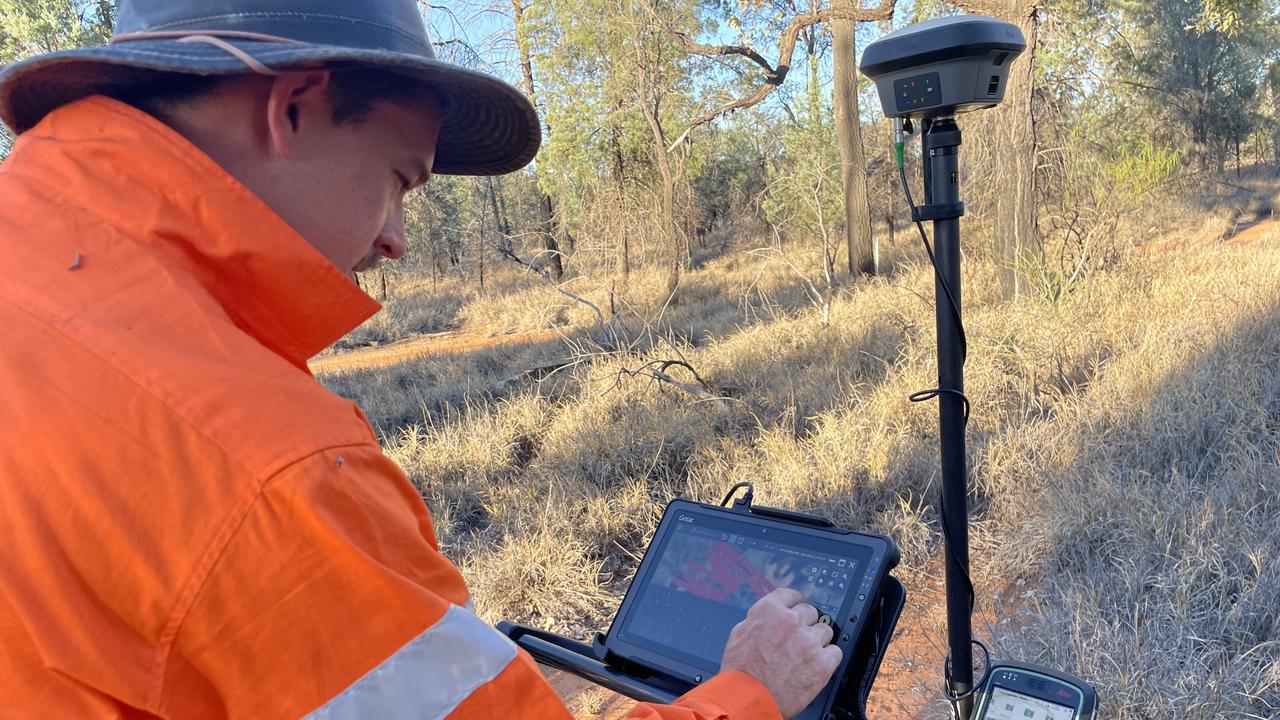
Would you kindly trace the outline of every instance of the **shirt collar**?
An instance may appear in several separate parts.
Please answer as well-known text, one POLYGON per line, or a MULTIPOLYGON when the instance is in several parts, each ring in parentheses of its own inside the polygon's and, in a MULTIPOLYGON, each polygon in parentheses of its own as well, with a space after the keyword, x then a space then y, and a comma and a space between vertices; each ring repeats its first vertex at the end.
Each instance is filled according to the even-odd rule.
POLYGON ((23 135, 22 142, 32 150, 59 153, 78 162, 49 164, 77 169, 74 185, 93 187, 81 200, 86 207, 170 262, 183 268, 214 297, 237 326, 304 371, 307 360, 377 312, 381 306, 334 266, 251 191, 172 128, 129 105, 99 96, 77 101, 50 113, 40 124, 23 135))

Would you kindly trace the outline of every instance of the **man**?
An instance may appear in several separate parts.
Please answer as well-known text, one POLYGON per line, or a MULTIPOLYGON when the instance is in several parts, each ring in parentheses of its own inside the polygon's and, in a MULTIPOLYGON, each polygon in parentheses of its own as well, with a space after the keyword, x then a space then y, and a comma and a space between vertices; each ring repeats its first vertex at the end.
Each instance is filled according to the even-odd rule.
MULTIPOLYGON (((413 0, 122 0, 113 44, 32 58, 0 72, 0 116, 20 137, 0 171, 0 437, 0 717, 349 718, 562 718, 568 713, 529 658, 474 615, 461 574, 439 551, 427 510, 408 480, 383 455, 359 409, 316 384, 305 361, 379 309, 351 280, 354 273, 405 253, 402 199, 431 173, 492 174, 517 170, 533 158, 540 140, 538 120, 525 97, 498 80, 436 61, 413 0)), ((765 718, 798 713, 827 681, 841 657, 828 629, 794 591, 779 591, 758 603, 730 638, 721 673, 670 706, 638 705, 636 718, 765 718)))

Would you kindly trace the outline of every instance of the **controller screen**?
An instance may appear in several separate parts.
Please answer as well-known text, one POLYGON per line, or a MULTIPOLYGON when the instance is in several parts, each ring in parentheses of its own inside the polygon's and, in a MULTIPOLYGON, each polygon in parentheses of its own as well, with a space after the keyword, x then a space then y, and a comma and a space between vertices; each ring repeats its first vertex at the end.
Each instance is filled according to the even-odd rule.
POLYGON ((780 587, 794 588, 821 612, 836 617, 848 594, 860 586, 870 550, 838 543, 817 543, 830 546, 816 551, 803 537, 783 530, 747 527, 702 515, 689 514, 677 517, 655 566, 633 609, 623 639, 679 656, 698 667, 718 668, 730 632, 758 599, 780 587))
POLYGON ((996 684, 993 689, 983 717, 987 720, 1072 720, 1075 714, 1073 708, 1015 692, 996 684))

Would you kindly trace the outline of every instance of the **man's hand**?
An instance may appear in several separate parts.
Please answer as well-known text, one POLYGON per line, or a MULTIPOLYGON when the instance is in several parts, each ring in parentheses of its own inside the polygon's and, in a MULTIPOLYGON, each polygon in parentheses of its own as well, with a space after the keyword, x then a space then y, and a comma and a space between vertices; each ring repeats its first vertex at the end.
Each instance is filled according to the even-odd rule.
POLYGON ((832 627, 817 623, 820 614, 815 607, 804 602, 801 594, 793 589, 781 588, 762 598, 750 608, 745 619, 732 630, 723 655, 721 671, 736 670, 745 672, 759 681, 770 691, 784 717, 790 718, 800 713, 827 683, 843 658, 841 650, 830 643, 833 637, 832 627))

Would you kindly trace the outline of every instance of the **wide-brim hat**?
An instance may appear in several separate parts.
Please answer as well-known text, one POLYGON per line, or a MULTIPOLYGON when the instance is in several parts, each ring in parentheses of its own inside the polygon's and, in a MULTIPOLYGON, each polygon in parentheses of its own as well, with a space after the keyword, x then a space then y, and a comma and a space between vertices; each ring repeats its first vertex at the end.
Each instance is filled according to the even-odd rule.
POLYGON ((154 78, 157 71, 213 76, 282 71, 300 67, 352 65, 382 69, 424 82, 440 96, 444 110, 433 170, 436 174, 493 175, 514 171, 531 162, 541 142, 540 124, 530 101, 517 89, 497 78, 436 59, 415 0, 223 0, 212 5, 203 0, 121 0, 113 39, 107 46, 72 49, 34 57, 0 68, 0 119, 18 134, 28 130, 55 108, 84 97, 154 78))

